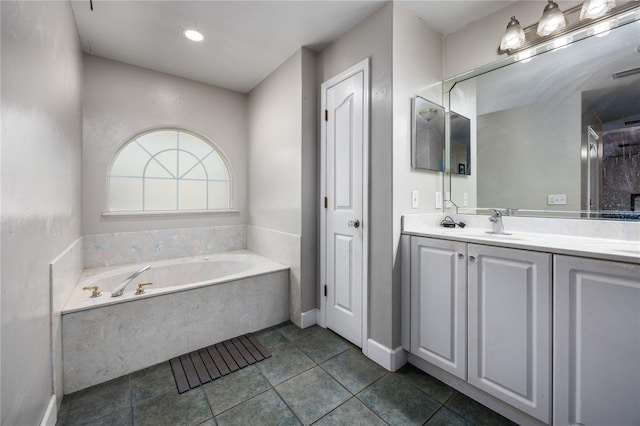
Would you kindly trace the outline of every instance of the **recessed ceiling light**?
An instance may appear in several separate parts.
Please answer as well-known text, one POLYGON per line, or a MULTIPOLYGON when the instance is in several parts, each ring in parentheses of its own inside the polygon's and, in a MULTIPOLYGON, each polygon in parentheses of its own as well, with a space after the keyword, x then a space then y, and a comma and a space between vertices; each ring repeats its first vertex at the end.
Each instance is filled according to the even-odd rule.
POLYGON ((204 36, 199 31, 190 29, 188 29, 184 31, 184 36, 190 40, 198 42, 203 40, 204 36))

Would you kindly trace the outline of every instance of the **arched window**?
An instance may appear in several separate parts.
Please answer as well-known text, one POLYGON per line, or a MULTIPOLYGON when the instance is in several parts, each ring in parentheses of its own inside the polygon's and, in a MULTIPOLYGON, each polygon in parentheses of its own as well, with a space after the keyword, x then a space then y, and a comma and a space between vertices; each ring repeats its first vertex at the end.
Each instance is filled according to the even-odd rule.
POLYGON ((117 152, 108 175, 109 191, 109 212, 204 211, 227 210, 232 208, 232 183, 230 171, 221 153, 210 143, 195 134, 179 129, 162 129, 143 133, 130 140, 117 152))

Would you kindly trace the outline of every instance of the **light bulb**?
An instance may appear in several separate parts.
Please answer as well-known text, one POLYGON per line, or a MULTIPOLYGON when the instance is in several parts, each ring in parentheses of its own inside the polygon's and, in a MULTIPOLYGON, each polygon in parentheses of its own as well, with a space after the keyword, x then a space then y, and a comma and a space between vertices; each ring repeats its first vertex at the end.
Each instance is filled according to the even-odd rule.
POLYGON ((616 5, 615 0, 586 0, 583 4, 580 15, 580 19, 594 19, 602 16, 612 9, 616 5))
POLYGON ((537 28, 537 34, 540 36, 546 36, 566 26, 566 20, 558 5, 553 0, 548 0, 548 3, 545 7, 537 28))
POLYGON ((510 49, 515 49, 519 47, 524 43, 525 39, 525 35, 523 30, 518 20, 513 15, 510 21, 502 38, 500 45, 500 49, 504 51, 510 49))

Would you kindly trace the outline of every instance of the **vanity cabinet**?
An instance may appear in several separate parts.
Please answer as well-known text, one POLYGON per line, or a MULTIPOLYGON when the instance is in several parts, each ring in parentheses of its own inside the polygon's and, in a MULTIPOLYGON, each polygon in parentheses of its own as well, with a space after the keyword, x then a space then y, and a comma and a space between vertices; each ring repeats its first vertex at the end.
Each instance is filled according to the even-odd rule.
POLYGON ((467 243, 418 237, 411 237, 411 340, 410 347, 413 354, 464 380, 467 378, 467 361, 466 338, 467 328, 466 259, 467 243))
POLYGON ((577 424, 590 425, 640 425, 640 265, 567 256, 554 256, 554 304, 554 335, 554 424, 561 425, 577 424))
POLYGON ((551 408, 551 344, 552 336, 551 321, 552 315, 551 254, 515 249, 469 244, 468 249, 468 382, 487 393, 546 423, 550 422, 551 408))

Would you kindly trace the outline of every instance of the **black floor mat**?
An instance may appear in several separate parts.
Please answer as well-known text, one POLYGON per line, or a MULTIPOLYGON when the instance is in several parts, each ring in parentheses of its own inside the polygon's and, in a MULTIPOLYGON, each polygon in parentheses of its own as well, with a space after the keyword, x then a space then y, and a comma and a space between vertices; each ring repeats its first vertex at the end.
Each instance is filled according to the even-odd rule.
POLYGON ((266 349, 251 335, 244 335, 174 358, 169 361, 176 383, 178 392, 182 393, 235 371, 270 357, 272 354, 266 349))

